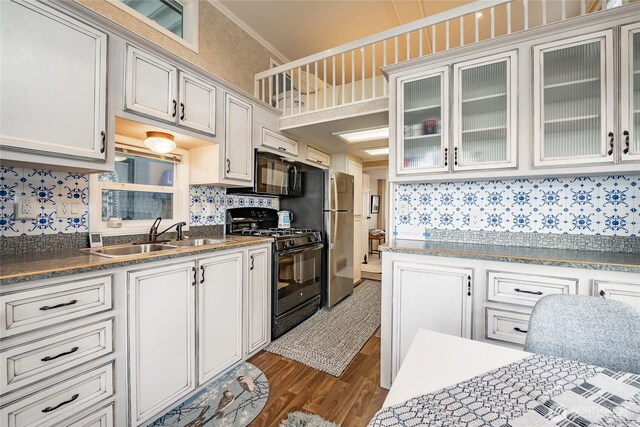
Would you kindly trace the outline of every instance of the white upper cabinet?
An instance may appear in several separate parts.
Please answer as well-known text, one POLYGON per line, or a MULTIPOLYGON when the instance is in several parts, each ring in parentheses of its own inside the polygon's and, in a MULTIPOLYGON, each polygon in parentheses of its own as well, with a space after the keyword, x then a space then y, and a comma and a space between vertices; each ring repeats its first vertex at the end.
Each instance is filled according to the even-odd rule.
POLYGON ((448 121, 448 66, 424 73, 420 73, 418 77, 412 75, 397 81, 398 111, 396 137, 398 143, 397 150, 397 174, 414 174, 448 170, 448 149, 447 145, 448 121))
POLYGON ((216 123, 215 119, 216 107, 216 87, 184 72, 180 72, 179 99, 179 125, 211 134, 215 134, 216 130, 216 123))
POLYGON ((252 181, 253 160, 252 137, 252 116, 253 108, 251 104, 245 102, 229 93, 225 93, 225 151, 224 178, 229 179, 243 181, 252 181))
POLYGON ((10 152, 22 153, 17 160, 30 161, 24 152, 71 159, 83 159, 93 161, 106 159, 106 79, 107 35, 45 5, 24 2, 0 1, 0 87, 0 144, 3 159, 13 158, 10 152))
POLYGON ((170 122, 174 122, 177 114, 177 89, 176 84, 177 68, 166 62, 141 50, 127 45, 126 85, 125 94, 125 108, 145 115, 170 122))
POLYGON ((216 88, 203 80, 180 70, 172 64, 156 56, 127 44, 126 53, 125 92, 125 110, 211 135, 215 135, 216 88))
POLYGON ((533 50, 534 140, 534 166, 569 165, 614 162, 616 130, 613 116, 614 112, 613 91, 614 82, 613 63, 613 32, 611 30, 535 46, 533 50))
POLYGON ((633 160, 640 160, 640 23, 637 23, 621 27, 621 70, 620 74, 621 78, 620 93, 621 97, 620 116, 622 141, 620 145, 622 152, 622 161, 633 160))
POLYGON ((517 92, 518 88, 517 75, 517 53, 513 51, 508 53, 496 55, 454 65, 454 122, 453 170, 509 168, 517 166, 517 92))

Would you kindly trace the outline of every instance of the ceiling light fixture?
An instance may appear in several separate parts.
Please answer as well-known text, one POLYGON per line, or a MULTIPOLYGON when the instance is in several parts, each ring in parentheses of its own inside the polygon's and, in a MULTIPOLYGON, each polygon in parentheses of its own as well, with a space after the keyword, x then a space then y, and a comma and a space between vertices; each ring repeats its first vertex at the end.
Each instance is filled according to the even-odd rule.
POLYGON ((483 16, 483 12, 477 12, 476 15, 477 18, 479 18, 483 16))
POLYGON ((373 156, 388 155, 389 153, 389 147, 378 147, 380 148, 366 149, 362 150, 365 151, 368 155, 373 156))
POLYGON ((341 133, 334 133, 334 135, 344 140, 349 143, 355 143, 373 140, 388 139, 389 137, 389 127, 381 127, 383 128, 378 128, 361 130, 341 133))
POLYGON ((162 154, 168 153, 175 149, 176 145, 174 141, 174 136, 168 133, 154 131, 146 132, 146 138, 144 141, 145 146, 147 146, 151 151, 162 154))

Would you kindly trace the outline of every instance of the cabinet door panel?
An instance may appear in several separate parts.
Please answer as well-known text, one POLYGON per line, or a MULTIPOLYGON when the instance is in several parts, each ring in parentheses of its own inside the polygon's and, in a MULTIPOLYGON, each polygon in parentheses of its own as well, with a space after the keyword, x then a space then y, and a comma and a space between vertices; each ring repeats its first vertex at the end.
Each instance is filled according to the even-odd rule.
POLYGON ((393 306, 392 371, 394 376, 399 368, 418 329, 426 329, 465 338, 471 338, 471 286, 473 279, 473 269, 439 267, 427 264, 419 264, 396 262, 393 267, 393 306))
POLYGON ((157 411, 180 398, 195 388, 194 374, 195 370, 194 344, 195 338, 194 263, 189 262, 171 266, 140 271, 129 274, 129 354, 132 424, 136 425, 150 417, 157 411))
POLYGON ((177 74, 177 69, 169 63, 131 46, 127 46, 126 83, 125 108, 139 113, 173 123, 177 114, 176 84, 177 74))
POLYGON ((271 283, 269 273, 269 254, 268 249, 264 248, 249 251, 248 267, 247 296, 247 332, 248 338, 247 353, 250 354, 258 350, 270 341, 270 327, 271 283))
POLYGON ((620 111, 621 117, 621 137, 622 161, 640 160, 640 23, 636 23, 628 26, 623 26, 621 30, 621 107, 620 111))
POLYGON ((462 170, 504 168, 515 167, 517 163, 516 147, 517 131, 517 56, 515 52, 508 53, 454 65, 455 82, 454 87, 454 123, 455 127, 453 161, 453 170, 462 170))
POLYGON ((252 106, 227 93, 225 96, 225 167, 225 178, 243 181, 252 181, 252 106))
POLYGON ((602 280, 593 280, 593 286, 594 294, 598 296, 623 302, 640 309, 640 283, 632 284, 634 283, 625 283, 602 280))
POLYGON ((448 170, 447 148, 448 120, 448 68, 444 67, 417 78, 413 77, 398 81, 398 87, 397 91, 401 108, 398 121, 396 140, 400 142, 397 146, 397 171, 398 175, 442 171, 448 170))
POLYGON ((106 130, 106 65, 107 35, 87 26, 45 6, 2 1, 0 5, 0 47, 1 55, 0 90, 0 144, 1 148, 63 157, 105 160, 106 152, 103 142, 103 135, 106 130))
POLYGON ((180 88, 179 125, 203 132, 214 135, 216 131, 215 115, 216 113, 216 88, 211 85, 185 73, 180 72, 180 88))
POLYGON ((613 97, 613 60, 612 31, 607 31, 586 37, 582 37, 541 45, 534 47, 534 162, 535 166, 614 162, 613 97))
POLYGON ((198 303, 199 347, 198 351, 199 359, 199 380, 200 384, 215 376, 242 359, 242 285, 243 281, 242 264, 242 252, 212 257, 199 261, 199 272, 200 273, 198 303))

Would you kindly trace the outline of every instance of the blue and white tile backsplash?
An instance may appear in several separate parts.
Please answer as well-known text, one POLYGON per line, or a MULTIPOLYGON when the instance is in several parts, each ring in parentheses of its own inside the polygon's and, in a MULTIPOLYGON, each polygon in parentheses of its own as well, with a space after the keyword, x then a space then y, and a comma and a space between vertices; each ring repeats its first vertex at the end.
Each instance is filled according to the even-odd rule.
POLYGON ((36 235, 45 234, 88 232, 88 219, 89 187, 87 175, 68 172, 0 166, 0 236, 36 235), (28 196, 37 198, 39 205, 39 210, 35 219, 23 220, 16 220, 14 214, 14 201, 16 196, 28 196), (79 213, 75 218, 58 219, 56 212, 56 203, 59 198, 66 198, 82 205, 79 213))
POLYGON ((225 223, 225 209, 236 207, 266 207, 275 209, 279 209, 279 198, 234 195, 226 195, 226 188, 211 186, 195 185, 190 187, 189 201, 190 225, 221 225, 225 223))
POLYGON ((623 236, 640 236, 640 174, 623 176, 552 178, 438 183, 401 184, 395 192, 394 232, 397 237, 421 239, 428 237, 425 230, 432 229, 457 230, 471 230, 469 223, 471 213, 479 213, 483 230, 514 232, 623 236), (404 201, 408 206, 408 215, 400 215, 400 205, 404 201))

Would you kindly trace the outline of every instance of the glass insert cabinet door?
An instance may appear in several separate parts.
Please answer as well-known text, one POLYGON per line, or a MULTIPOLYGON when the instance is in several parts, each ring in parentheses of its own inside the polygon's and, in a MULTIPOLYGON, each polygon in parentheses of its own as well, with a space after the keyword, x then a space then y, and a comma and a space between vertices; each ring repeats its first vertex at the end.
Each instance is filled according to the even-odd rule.
POLYGON ((397 157, 397 175, 448 171, 447 151, 448 105, 448 70, 446 66, 426 73, 422 72, 419 77, 409 76, 399 79, 397 85, 398 103, 400 107, 396 137, 399 142, 397 157))
POLYGON ((534 103, 534 165, 566 165, 613 162, 614 158, 616 134, 613 124, 613 58, 612 31, 598 33, 533 47, 534 103))
POLYGON ((621 27, 621 107, 620 111, 621 117, 621 138, 622 161, 631 160, 640 160, 640 23, 621 27))
POLYGON ((514 51, 454 65, 454 125, 453 170, 462 170, 508 168, 516 166, 517 115, 517 56, 514 51))

